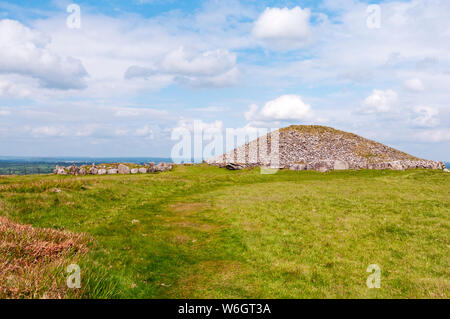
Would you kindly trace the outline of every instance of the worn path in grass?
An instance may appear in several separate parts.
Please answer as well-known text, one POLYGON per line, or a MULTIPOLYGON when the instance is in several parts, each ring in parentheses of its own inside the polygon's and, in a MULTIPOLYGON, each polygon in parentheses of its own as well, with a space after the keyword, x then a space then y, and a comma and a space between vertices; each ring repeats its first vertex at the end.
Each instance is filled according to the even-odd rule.
POLYGON ((0 179, 0 213, 17 222, 90 234, 96 243, 80 263, 89 288, 83 297, 163 298, 167 297, 194 298, 333 298, 385 298, 448 298, 450 285, 449 237, 450 233, 450 181, 448 173, 428 170, 390 171, 346 171, 326 173, 281 171, 273 175, 261 175, 258 170, 229 171, 202 165, 177 167, 174 171, 157 174, 72 177, 44 176, 9 177, 0 179), (379 264, 381 272, 381 289, 368 289, 366 284, 368 264, 379 264), (61 189, 60 193, 52 192, 53 188, 61 189))

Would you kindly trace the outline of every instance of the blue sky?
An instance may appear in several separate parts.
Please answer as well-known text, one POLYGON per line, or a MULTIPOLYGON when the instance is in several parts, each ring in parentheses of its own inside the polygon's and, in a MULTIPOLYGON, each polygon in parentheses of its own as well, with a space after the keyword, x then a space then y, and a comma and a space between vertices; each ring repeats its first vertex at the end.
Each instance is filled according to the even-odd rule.
POLYGON ((169 156, 175 142, 170 137, 174 127, 192 128, 194 121, 208 127, 250 130, 257 127, 275 128, 293 124, 321 124, 353 132, 427 159, 450 160, 450 3, 444 0, 402 1, 359 1, 355 0, 315 1, 77 1, 80 11, 80 28, 68 25, 70 1, 24 1, 0 2, 0 155, 28 156, 169 156))

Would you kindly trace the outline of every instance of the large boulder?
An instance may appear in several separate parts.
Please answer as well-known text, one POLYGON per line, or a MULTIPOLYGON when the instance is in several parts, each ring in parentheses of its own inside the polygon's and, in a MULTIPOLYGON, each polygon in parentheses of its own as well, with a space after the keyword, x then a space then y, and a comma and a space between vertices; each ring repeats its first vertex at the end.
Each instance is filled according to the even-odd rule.
POLYGON ((155 172, 155 163, 153 162, 149 162, 147 168, 147 172, 150 173, 155 172))
POLYGON ((97 174, 100 175, 102 175, 107 174, 107 170, 103 168, 100 169, 99 168, 97 174))
POLYGON ((169 163, 162 162, 154 166, 154 170, 157 172, 161 172, 169 170, 172 170, 173 166, 173 165, 169 163))
POLYGON ((147 168, 145 167, 140 167, 138 170, 139 173, 147 173, 147 168))
POLYGON ((118 169, 114 168, 110 168, 107 170, 107 174, 116 174, 118 173, 118 169))
POLYGON ((78 175, 79 170, 77 166, 74 164, 72 164, 69 168, 69 173, 72 175, 78 175))
POLYGON ((64 167, 62 166, 56 165, 55 169, 53 171, 54 174, 63 175, 67 175, 67 173, 64 167))
POLYGON ((130 169, 127 165, 121 164, 119 164, 118 167, 118 173, 121 174, 130 174, 130 169))
POLYGON ((333 167, 332 163, 331 162, 327 160, 322 160, 324 161, 319 161, 308 163, 307 168, 309 170, 315 170, 319 172, 326 172, 330 171, 333 167))
POLYGON ((333 165, 333 169, 336 170, 347 170, 349 169, 349 165, 348 162, 340 160, 335 160, 333 165))
POLYGON ((86 175, 86 171, 85 167, 81 167, 80 169, 79 167, 79 174, 82 175, 86 175))
POLYGON ((289 168, 290 170, 299 171, 305 170, 307 169, 307 165, 305 164, 297 163, 299 164, 292 164, 289 168))
POLYGON ((99 169, 94 166, 92 166, 89 170, 89 174, 96 175, 98 174, 99 169))
POLYGON ((388 163, 388 168, 392 170, 404 170, 402 163, 399 161, 393 161, 388 163))
POLYGON ((61 175, 66 175, 68 174, 64 167, 59 167, 57 170, 56 174, 61 175))
POLYGON ((131 174, 135 174, 138 173, 138 168, 133 168, 130 170, 131 174))

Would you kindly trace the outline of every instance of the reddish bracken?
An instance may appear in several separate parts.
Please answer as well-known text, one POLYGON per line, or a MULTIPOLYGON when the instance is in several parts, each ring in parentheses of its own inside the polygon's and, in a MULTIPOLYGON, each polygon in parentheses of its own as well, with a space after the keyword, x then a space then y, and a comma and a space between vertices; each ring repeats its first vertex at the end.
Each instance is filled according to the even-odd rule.
POLYGON ((30 225, 24 225, 12 222, 7 217, 0 217, 0 298, 65 298, 67 291, 64 270, 66 266, 87 252, 87 241, 84 235, 44 228, 36 228, 30 225))

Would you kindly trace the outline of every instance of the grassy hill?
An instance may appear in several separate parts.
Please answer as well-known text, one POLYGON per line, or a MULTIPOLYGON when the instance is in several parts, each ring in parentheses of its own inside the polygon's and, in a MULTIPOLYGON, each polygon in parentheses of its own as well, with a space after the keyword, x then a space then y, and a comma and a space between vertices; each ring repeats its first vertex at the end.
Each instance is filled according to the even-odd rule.
POLYGON ((442 298, 450 298, 450 257, 449 253, 450 223, 450 178, 448 173, 435 170, 379 171, 335 171, 330 173, 281 171, 273 175, 261 175, 258 169, 234 171, 199 165, 175 167, 174 171, 157 174, 86 176, 17 176, 0 178, 0 215, 8 217, 0 220, 0 297, 20 297, 163 298, 442 298), (69 291, 65 285, 66 276, 65 267, 72 263, 80 264, 82 289, 69 291), (381 269, 381 289, 367 289, 368 264, 378 264, 381 269))

